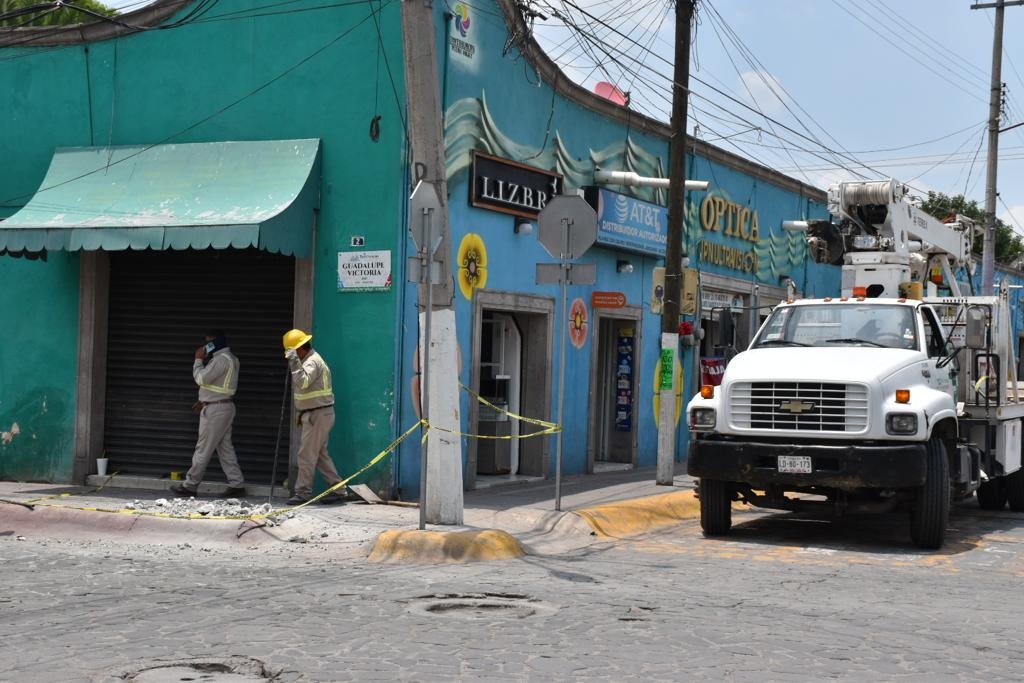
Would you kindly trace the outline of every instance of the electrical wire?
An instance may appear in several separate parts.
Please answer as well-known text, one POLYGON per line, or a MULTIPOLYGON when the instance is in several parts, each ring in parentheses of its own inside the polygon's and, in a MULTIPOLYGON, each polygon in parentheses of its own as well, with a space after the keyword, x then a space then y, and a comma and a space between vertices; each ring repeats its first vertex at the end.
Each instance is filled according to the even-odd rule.
MULTIPOLYGON (((985 104, 986 100, 983 97, 965 88, 962 84, 951 81, 948 77, 932 66, 924 62, 901 45, 886 37, 878 34, 870 25, 855 13, 853 12, 839 0, 832 0, 833 4, 881 39, 918 64, 950 85, 960 90, 967 95, 985 104)), ((847 2, 855 2, 855 0, 847 0, 847 2)))
MULTIPOLYGON (((110 163, 110 166, 122 163, 155 147, 166 143, 198 127, 230 110, 242 102, 258 94, 295 71, 344 39, 374 17, 372 6, 371 13, 343 31, 308 55, 285 69, 259 86, 210 114, 152 144, 146 145, 139 150, 110 163)), ((39 188, 36 192, 18 195, 0 200, 0 206, 63 186, 99 172, 102 172, 109 166, 105 165, 46 187, 39 188)), ((388 5, 397 0, 381 0, 381 10, 388 5)))
MULTIPOLYGON (((756 109, 696 76, 690 73, 690 78, 715 92, 730 102, 750 111, 779 126, 786 131, 817 146, 823 146, 828 153, 845 158, 857 167, 862 168, 873 173, 880 178, 887 175, 847 155, 839 153, 815 140, 770 116, 760 114, 756 109)), ((667 80, 669 84, 682 88, 693 96, 709 102, 713 106, 726 110, 724 106, 706 95, 677 83, 671 78, 651 67, 645 66, 659 77, 667 80)), ((567 4, 593 19, 597 19, 571 0, 562 0, 567 4)), ((846 166, 848 172, 860 178, 867 179, 866 175, 846 166)), ((654 52, 655 57, 669 66, 673 65, 664 57, 654 52)), ((545 5, 555 14, 559 10, 549 4, 545 5)), ((805 150, 820 159, 821 155, 810 150, 805 150)), ((570 18, 563 16, 563 21, 571 22, 570 18)), ((628 54, 623 54, 627 58, 637 61, 628 54)), ((614 60, 613 56, 606 52, 607 57, 614 60)), ((748 121, 744 121, 749 125, 753 125, 748 121)), ((577 25, 577 30, 583 30, 577 25)), ((825 162, 830 160, 824 157, 825 162)))

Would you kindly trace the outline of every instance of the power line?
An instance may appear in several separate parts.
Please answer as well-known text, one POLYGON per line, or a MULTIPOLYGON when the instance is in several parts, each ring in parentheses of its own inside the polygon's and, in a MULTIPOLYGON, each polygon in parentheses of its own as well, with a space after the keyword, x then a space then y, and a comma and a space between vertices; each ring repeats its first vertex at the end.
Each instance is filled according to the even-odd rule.
MULTIPOLYGON (((926 63, 897 43, 886 37, 880 35, 876 32, 872 32, 878 37, 947 83, 960 90, 969 96, 979 101, 985 102, 984 98, 976 94, 969 91, 960 84, 954 82, 930 65, 926 63)), ((870 31, 872 31, 872 27, 838 0, 831 0, 836 6, 870 31)))
MULTIPOLYGON (((727 100, 746 109, 779 126, 791 134, 825 149, 828 153, 845 158, 856 166, 869 171, 880 177, 886 177, 886 175, 846 154, 842 154, 830 148, 770 116, 762 114, 752 107, 696 76, 692 74, 690 79, 694 80, 722 96, 727 100)), ((672 86, 682 88, 694 96, 706 100, 714 106, 725 109, 724 107, 708 97, 674 82, 663 74, 648 66, 647 68, 662 78, 666 78, 672 86)), ((570 0, 562 0, 573 7, 579 12, 595 20, 598 19, 570 0)), ((852 174, 862 178, 867 178, 862 174, 848 167, 845 169, 852 174)), ((663 62, 671 66, 667 59, 657 53, 653 55, 663 62)), ((557 9, 548 4, 552 12, 557 12, 557 9)), ((631 55, 625 54, 626 57, 636 61, 631 55)), ((563 17, 564 21, 569 21, 567 17, 563 17)), ((581 30, 577 24, 577 30, 581 30)), ((621 32, 616 31, 620 36, 621 32)))
MULTIPOLYGON (((198 120, 186 127, 113 162, 58 183, 37 189, 35 193, 24 194, 0 200, 0 205, 5 205, 10 202, 32 196, 76 181, 93 174, 104 171, 110 166, 122 163, 143 153, 159 145, 164 144, 198 127, 235 107, 242 102, 254 96, 295 71, 345 38, 375 16, 372 6, 370 14, 357 22, 308 55, 264 83, 214 112, 198 120)), ((395 0, 382 0, 381 9, 391 4, 395 0)))

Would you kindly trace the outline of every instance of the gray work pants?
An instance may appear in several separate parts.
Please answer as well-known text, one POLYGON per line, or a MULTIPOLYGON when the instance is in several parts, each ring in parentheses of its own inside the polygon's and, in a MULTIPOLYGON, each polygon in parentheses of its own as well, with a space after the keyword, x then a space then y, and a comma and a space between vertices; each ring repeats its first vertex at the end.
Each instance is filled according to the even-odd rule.
POLYGON ((327 441, 335 420, 335 414, 332 406, 302 413, 300 417, 301 429, 299 450, 297 456, 297 473, 294 491, 295 496, 303 498, 311 498, 314 470, 318 470, 331 487, 341 480, 327 450, 327 441))
POLYGON ((232 401, 225 401, 206 405, 201 411, 197 443, 191 466, 186 476, 185 487, 195 491, 201 482, 215 450, 227 480, 228 486, 234 488, 244 487, 244 478, 239 466, 231 438, 232 434, 232 424, 237 409, 232 401))

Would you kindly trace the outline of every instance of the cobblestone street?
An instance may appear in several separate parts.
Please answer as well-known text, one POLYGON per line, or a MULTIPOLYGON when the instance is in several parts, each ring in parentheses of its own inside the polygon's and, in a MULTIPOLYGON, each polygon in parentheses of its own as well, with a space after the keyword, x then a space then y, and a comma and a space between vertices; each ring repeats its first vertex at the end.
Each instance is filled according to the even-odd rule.
POLYGON ((599 544, 567 556, 448 566, 380 565, 334 559, 331 544, 288 544, 276 551, 243 552, 201 547, 149 547, 4 537, 0 572, 3 681, 94 681, 159 662, 235 656, 259 659, 280 681, 533 679, 770 681, 811 680, 1019 680, 1020 674, 1024 515, 984 513, 969 505, 953 514, 950 543, 936 555, 908 549, 904 516, 852 518, 835 523, 790 515, 738 514, 736 532, 727 540, 704 540, 695 521, 638 539, 599 544))

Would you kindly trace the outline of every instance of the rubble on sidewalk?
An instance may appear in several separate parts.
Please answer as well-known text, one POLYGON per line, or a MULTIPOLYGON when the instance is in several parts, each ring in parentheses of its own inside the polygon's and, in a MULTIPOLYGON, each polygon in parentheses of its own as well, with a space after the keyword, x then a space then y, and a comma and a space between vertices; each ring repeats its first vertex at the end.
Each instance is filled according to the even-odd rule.
POLYGON ((222 517, 235 517, 239 518, 258 517, 264 520, 267 526, 275 526, 295 516, 294 510, 268 516, 275 510, 270 503, 254 504, 234 498, 210 500, 193 498, 160 498, 152 501, 138 499, 124 503, 124 510, 146 513, 158 513, 178 517, 190 517, 196 515, 213 518, 222 517))

